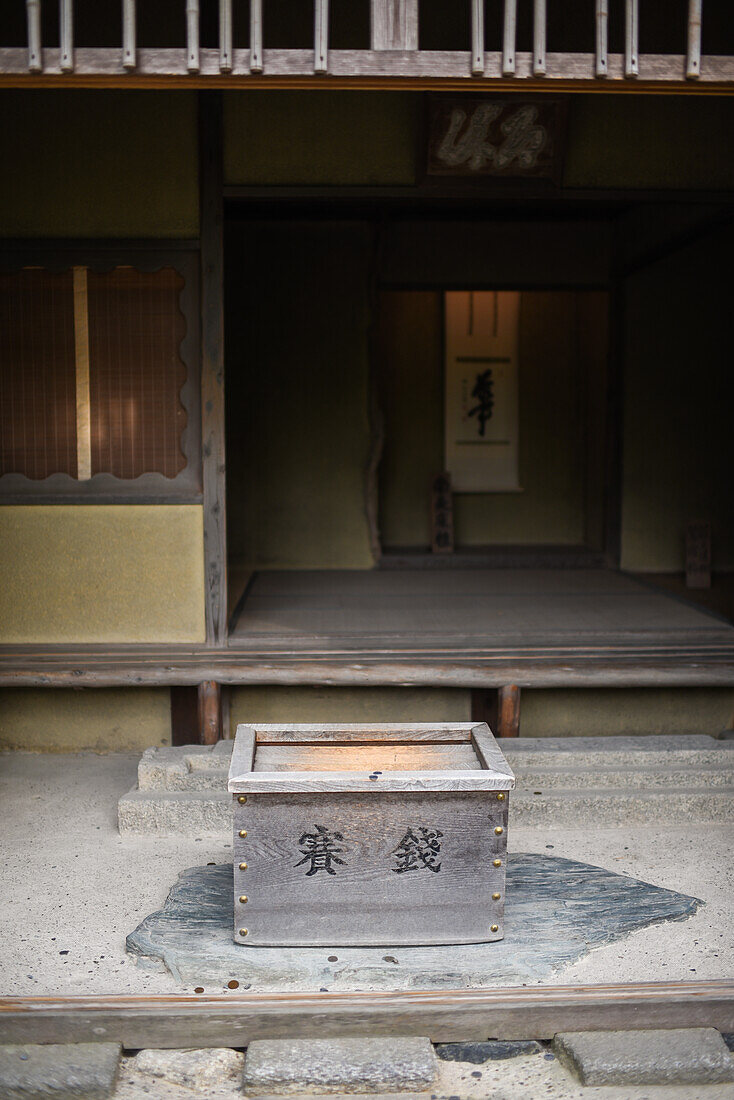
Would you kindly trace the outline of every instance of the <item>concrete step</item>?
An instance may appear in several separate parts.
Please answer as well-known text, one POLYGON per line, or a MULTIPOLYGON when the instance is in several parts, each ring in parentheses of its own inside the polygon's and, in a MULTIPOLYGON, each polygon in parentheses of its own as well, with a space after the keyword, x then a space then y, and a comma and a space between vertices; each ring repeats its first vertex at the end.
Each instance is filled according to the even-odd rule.
MULTIPOLYGON (((561 789, 543 792, 520 790, 512 792, 510 806, 510 826, 546 826, 561 825, 565 827, 627 823, 667 825, 734 821, 734 787, 696 788, 679 787, 653 789, 561 789)), ((119 830, 123 834, 146 834, 194 836, 213 834, 229 837, 232 830, 232 797, 225 791, 145 791, 133 790, 120 799, 118 807, 119 830)))

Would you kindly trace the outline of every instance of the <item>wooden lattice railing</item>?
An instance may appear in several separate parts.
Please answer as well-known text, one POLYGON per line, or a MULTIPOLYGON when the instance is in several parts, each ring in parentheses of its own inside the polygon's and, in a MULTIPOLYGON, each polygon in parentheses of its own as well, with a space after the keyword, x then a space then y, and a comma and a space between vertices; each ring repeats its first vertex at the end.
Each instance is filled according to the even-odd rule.
POLYGON ((119 48, 74 47, 74 0, 60 0, 59 46, 43 47, 41 31, 41 0, 26 0, 27 47, 0 47, 0 78, 3 83, 30 78, 128 78, 131 84, 143 79, 185 78, 192 83, 207 81, 301 82, 305 77, 328 77, 339 83, 377 84, 394 82, 433 85, 484 80, 505 85, 588 85, 597 81, 618 87, 693 83, 710 88, 734 84, 734 57, 727 54, 701 56, 702 0, 689 0, 687 28, 681 27, 681 53, 639 54, 639 5, 659 0, 625 0, 624 53, 608 52, 609 0, 589 0, 590 13, 595 19, 595 51, 587 53, 548 52, 546 48, 546 3, 564 3, 560 0, 533 0, 533 51, 516 51, 517 0, 504 0, 502 49, 486 51, 484 0, 463 0, 471 8, 470 37, 465 50, 425 50, 419 48, 419 0, 370 0, 370 49, 329 49, 329 0, 313 0, 313 49, 263 49, 263 0, 234 0, 236 18, 249 19, 249 49, 233 47, 233 0, 219 0, 218 49, 201 47, 199 0, 185 0, 186 48, 140 48, 136 41, 136 0, 122 0, 121 40, 119 48))

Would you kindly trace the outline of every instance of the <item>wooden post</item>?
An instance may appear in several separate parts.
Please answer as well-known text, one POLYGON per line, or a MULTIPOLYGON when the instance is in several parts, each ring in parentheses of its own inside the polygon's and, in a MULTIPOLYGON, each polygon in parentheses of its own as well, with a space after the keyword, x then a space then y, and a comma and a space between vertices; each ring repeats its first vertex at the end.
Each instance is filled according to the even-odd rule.
POLYGON ((232 0, 219 0, 219 67, 221 72, 230 72, 232 68, 232 0))
POLYGON ((205 745, 215 745, 221 737, 221 687, 216 681, 205 681, 198 686, 199 722, 200 742, 205 745))
POLYGON ((398 50, 413 51, 418 49, 418 0, 371 0, 371 50, 398 50))
POLYGON ((517 9, 517 0, 505 0, 503 34, 502 75, 511 76, 515 74, 516 15, 517 9))
POLYGON ((328 70, 328 0, 315 0, 314 17, 314 74, 326 74, 328 70))
POLYGON ((28 48, 28 68, 30 72, 42 72, 41 26, 40 17, 40 0, 26 0, 28 48))
POLYGON ((546 72, 546 0, 534 0, 533 59, 533 75, 537 77, 545 76, 546 72))
POLYGON ((206 639, 209 646, 224 646, 227 636, 225 475, 224 350, 223 285, 224 279, 223 234, 222 106, 220 92, 208 91, 199 94, 200 238, 202 335, 201 388, 205 587, 206 639))
POLYGON ((605 78, 608 74, 608 0, 596 0, 596 62, 595 73, 597 78, 605 78))
POLYGON ((125 69, 133 71, 136 67, 136 7, 135 0, 123 0, 123 41, 122 62, 125 69))
POLYGON ((702 11, 702 0, 689 0, 688 21, 686 79, 699 79, 701 70, 701 33, 702 11))
POLYGON ((483 75, 485 70, 485 33, 484 10, 484 0, 472 0, 471 12, 472 48, 472 75, 483 75))
POLYGON ((638 0, 626 0, 625 37, 625 77, 632 78, 639 76, 639 59, 638 50, 639 28, 638 0))
POLYGON ((518 737, 520 722, 520 687, 516 685, 510 685, 499 688, 499 693, 497 733, 497 737, 518 737))
POLYGON ((199 0, 186 0, 187 53, 187 68, 189 72, 195 73, 199 71, 200 65, 199 20, 199 0))
POLYGON ((262 8, 262 0, 250 0, 250 72, 258 73, 263 71, 262 8))
POLYGON ((74 68, 73 23, 73 0, 60 0, 60 67, 62 72, 73 72, 74 68))

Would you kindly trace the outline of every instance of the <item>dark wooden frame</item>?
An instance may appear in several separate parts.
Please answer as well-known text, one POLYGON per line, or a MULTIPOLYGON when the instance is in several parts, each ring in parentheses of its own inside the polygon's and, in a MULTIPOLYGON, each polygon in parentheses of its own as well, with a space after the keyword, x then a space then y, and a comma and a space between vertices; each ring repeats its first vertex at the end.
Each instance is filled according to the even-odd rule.
POLYGON ((194 242, 175 242, 71 241, 4 242, 0 259, 0 269, 12 272, 33 264, 59 273, 80 264, 100 273, 121 265, 130 265, 139 270, 151 272, 170 266, 183 276, 184 284, 179 297, 179 306, 186 320, 186 332, 179 350, 186 369, 186 380, 181 390, 181 400, 187 414, 187 423, 182 434, 182 449, 187 464, 175 478, 167 478, 160 473, 150 472, 133 479, 121 479, 109 473, 99 473, 84 482, 63 473, 55 473, 42 480, 34 480, 16 472, 0 476, 0 504, 41 504, 200 503, 202 498, 201 459, 199 279, 198 248, 194 242))

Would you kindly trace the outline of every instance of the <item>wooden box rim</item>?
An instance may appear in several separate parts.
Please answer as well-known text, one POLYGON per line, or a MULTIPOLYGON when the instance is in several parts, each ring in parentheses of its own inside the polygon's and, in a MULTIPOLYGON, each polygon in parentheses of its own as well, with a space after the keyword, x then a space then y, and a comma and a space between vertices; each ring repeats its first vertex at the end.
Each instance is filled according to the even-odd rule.
POLYGON ((234 794, 265 793, 279 794, 288 793, 372 792, 376 793, 442 791, 471 792, 512 790, 515 785, 515 777, 487 724, 467 722, 463 723, 428 723, 291 724, 255 723, 238 725, 229 773, 228 790, 234 794), (474 749, 480 770, 382 771, 253 771, 257 744, 343 745, 372 742, 433 743, 467 742, 474 749))

